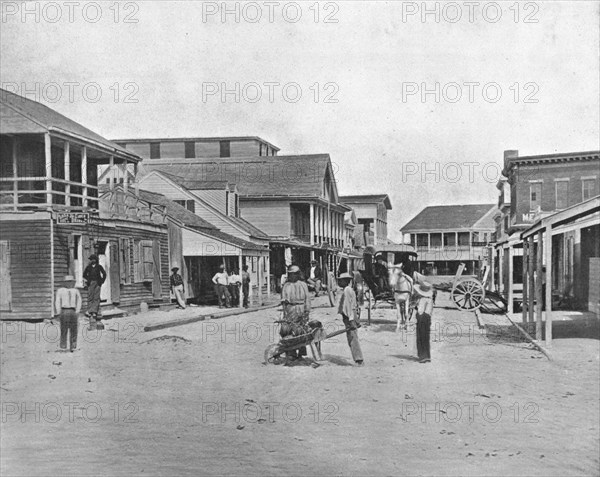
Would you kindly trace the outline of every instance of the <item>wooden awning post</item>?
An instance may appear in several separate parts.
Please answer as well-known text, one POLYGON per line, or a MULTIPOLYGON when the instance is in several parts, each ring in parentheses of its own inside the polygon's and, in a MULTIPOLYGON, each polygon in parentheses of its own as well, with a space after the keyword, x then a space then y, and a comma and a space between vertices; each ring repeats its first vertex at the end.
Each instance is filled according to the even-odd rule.
POLYGON ((546 242, 545 246, 546 264, 545 284, 546 288, 546 324, 545 328, 546 336, 545 335, 546 346, 549 347, 552 345, 552 271, 552 227, 549 223, 546 228, 546 242))
POLYGON ((82 203, 83 207, 88 207, 88 191, 87 184, 88 180, 87 171, 87 147, 83 145, 82 149, 81 164, 81 181, 83 185, 82 192, 83 198, 82 203))
MULTIPOLYGON (((242 250, 240 247, 238 258, 238 275, 241 279, 242 273, 243 261, 242 250)), ((239 297, 239 303, 238 307, 243 309, 243 305, 242 286, 240 282, 238 295, 239 297)))
POLYGON ((263 282, 263 265, 264 257, 260 256, 258 259, 258 302, 261 307, 263 304, 262 290, 263 282))
POLYGON ((525 323, 527 322, 528 303, 529 305, 528 296, 528 281, 529 249, 529 240, 525 239, 522 243, 523 243, 522 270, 522 283, 523 287, 522 292, 522 322, 525 323))
MULTIPOLYGON (((312 245, 314 244, 314 235, 315 235, 314 231, 315 229, 314 224, 315 216, 314 209, 315 205, 311 203, 309 206, 310 208, 310 222, 309 226, 310 240, 309 242, 311 246, 312 245)), ((314 252, 312 249, 310 252, 310 256, 311 260, 314 259, 314 252)))
POLYGON ((509 243, 507 252, 508 254, 508 271, 507 284, 508 288, 507 292, 508 296, 507 299, 508 301, 507 310, 509 314, 513 314, 514 306, 513 275, 513 250, 509 243))
POLYGON ((124 159, 122 168, 124 169, 123 180, 123 189, 126 195, 128 192, 128 161, 124 159))
POLYGON ((271 286, 270 267, 270 257, 269 253, 266 257, 266 262, 267 262, 266 266, 267 272, 267 297, 270 298, 271 292, 271 286))
POLYGON ((528 269, 528 322, 534 323, 535 305, 534 307, 535 291, 534 275, 535 265, 535 253, 534 236, 532 235, 529 239, 529 244, 528 248, 529 252, 528 269))
POLYGON ((45 167, 46 189, 46 204, 51 207, 52 204, 52 169, 51 146, 51 138, 49 133, 44 134, 45 156, 45 167))
MULTIPOLYGON (((65 181, 70 181, 70 144, 68 141, 64 141, 64 175, 65 181)), ((68 182, 65 186, 65 204, 68 208, 71 204, 70 195, 71 191, 71 187, 68 182)))
POLYGON ((115 176, 114 161, 114 156, 111 155, 109 158, 109 190, 113 191, 114 189, 115 176))
POLYGON ((14 181, 13 182, 13 207, 15 211, 18 209, 18 180, 17 182, 18 174, 17 147, 18 145, 17 141, 19 140, 17 136, 13 136, 12 141, 12 157, 13 177, 14 181))
POLYGON ((536 339, 541 341, 542 335, 542 310, 543 304, 542 300, 543 294, 543 232, 541 228, 538 234, 538 246, 536 258, 537 258, 536 289, 536 339))

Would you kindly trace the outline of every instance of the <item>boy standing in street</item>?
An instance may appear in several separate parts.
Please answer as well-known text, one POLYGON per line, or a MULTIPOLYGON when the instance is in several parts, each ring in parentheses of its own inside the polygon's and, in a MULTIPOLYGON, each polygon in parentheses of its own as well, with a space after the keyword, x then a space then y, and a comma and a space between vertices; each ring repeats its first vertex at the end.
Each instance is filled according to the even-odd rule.
POLYGON ((430 347, 430 336, 431 318, 433 307, 433 286, 427 282, 423 281, 414 286, 414 291, 418 298, 416 310, 417 314, 417 320, 416 339, 418 358, 420 363, 424 363, 431 362, 430 347))
POLYGON ((243 304, 244 308, 248 308, 249 304, 249 290, 251 278, 248 272, 248 266, 244 265, 242 268, 242 274, 241 276, 242 284, 243 304))
POLYGON ((89 257, 90 263, 84 271, 83 276, 87 283, 88 291, 88 309, 86 314, 90 319, 90 326, 95 326, 95 320, 97 320, 100 306, 101 288, 102 285, 106 279, 106 273, 103 267, 98 262, 98 258, 94 253, 89 257))
POLYGON ((344 288, 340 301, 338 309, 338 313, 342 315, 343 322, 346 329, 348 344, 351 350, 353 360, 359 366, 363 366, 363 357, 358 338, 357 328, 361 327, 357 322, 357 301, 355 292, 352 286, 353 277, 349 273, 344 273, 339 276, 338 281, 339 286, 344 288))
POLYGON ((179 308, 185 309, 186 307, 184 295, 184 286, 182 276, 178 273, 179 267, 172 267, 172 274, 170 278, 170 284, 171 290, 175 296, 179 308))
POLYGON ((81 310, 82 300, 79 290, 74 287, 75 283, 75 277, 68 275, 64 277, 65 287, 59 288, 56 293, 55 307, 56 311, 60 318, 60 350, 67 351, 67 335, 70 334, 69 338, 70 344, 70 351, 74 352, 77 347, 78 321, 78 314, 81 310))

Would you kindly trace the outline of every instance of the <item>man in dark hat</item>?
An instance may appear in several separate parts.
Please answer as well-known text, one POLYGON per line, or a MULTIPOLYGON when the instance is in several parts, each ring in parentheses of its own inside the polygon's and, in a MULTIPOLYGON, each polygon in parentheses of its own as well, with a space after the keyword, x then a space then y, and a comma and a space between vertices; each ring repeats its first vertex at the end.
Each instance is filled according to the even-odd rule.
POLYGON ((98 316, 100 305, 100 299, 101 287, 106 279, 106 273, 103 267, 99 264, 97 255, 93 254, 89 256, 89 264, 84 271, 83 276, 87 283, 88 291, 88 295, 87 299, 88 303, 88 309, 86 314, 90 319, 90 327, 95 327, 95 321, 98 316))
POLYGON ((178 272, 179 268, 175 266, 170 270, 173 272, 170 278, 170 285, 172 293, 175 295, 178 304, 178 308, 185 309, 186 305, 184 295, 184 284, 183 280, 181 276, 178 272))
POLYGON ((414 292, 418 298, 416 307, 417 313, 417 319, 416 340, 418 357, 420 363, 426 363, 431 361, 430 348, 430 336, 431 318, 433 307, 433 286, 426 281, 422 281, 414 286, 414 292))

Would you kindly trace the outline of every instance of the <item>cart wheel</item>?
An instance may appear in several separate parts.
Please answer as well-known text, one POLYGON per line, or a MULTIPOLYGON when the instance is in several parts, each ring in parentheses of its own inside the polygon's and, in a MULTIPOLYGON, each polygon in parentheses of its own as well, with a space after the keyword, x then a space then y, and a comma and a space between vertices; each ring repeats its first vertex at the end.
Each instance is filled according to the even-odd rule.
POLYGON ((454 284, 451 294, 452 299, 458 308, 463 310, 472 311, 479 309, 481 306, 485 297, 485 290, 482 283, 478 280, 474 278, 463 278, 454 284))
POLYGON ((285 363, 285 358, 282 357, 282 353, 279 350, 279 344, 270 344, 266 349, 264 355, 264 360, 265 364, 272 364, 277 365, 285 363))

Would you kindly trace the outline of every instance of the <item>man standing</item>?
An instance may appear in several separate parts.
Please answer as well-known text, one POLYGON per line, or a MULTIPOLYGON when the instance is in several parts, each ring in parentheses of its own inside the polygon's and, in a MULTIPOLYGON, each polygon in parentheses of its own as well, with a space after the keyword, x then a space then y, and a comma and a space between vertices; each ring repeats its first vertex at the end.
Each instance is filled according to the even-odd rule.
POLYGON ((430 336, 431 318, 433 307, 433 287, 428 282, 422 281, 414 286, 415 293, 418 297, 417 308, 417 320, 416 339, 418 358, 420 363, 426 363, 431 361, 430 348, 430 336))
POLYGON ((363 357, 358 338, 357 328, 361 327, 357 320, 357 304, 356 295, 352 285, 353 278, 349 273, 344 273, 339 276, 338 281, 340 287, 344 287, 343 293, 339 301, 338 313, 342 315, 343 322, 345 326, 348 344, 350 348, 353 359, 358 366, 363 366, 363 357))
POLYGON ((321 284, 322 274, 321 269, 318 264, 316 260, 311 260, 311 266, 307 274, 307 281, 308 285, 309 285, 315 289, 315 297, 318 297, 321 289, 321 284))
POLYGON ((244 308, 248 308, 249 304, 249 294, 251 278, 248 272, 248 266, 244 265, 242 268, 242 274, 241 276, 242 284, 243 304, 244 308))
POLYGON ((64 277, 65 287, 59 288, 56 293, 55 307, 56 311, 60 318, 60 350, 67 351, 67 335, 70 334, 69 338, 70 344, 70 351, 73 352, 77 347, 78 321, 78 314, 81 310, 82 300, 79 290, 74 288, 75 282, 75 277, 68 275, 64 277))
MULTIPOLYGON (((291 265, 288 271, 288 277, 286 282, 283 286, 281 300, 283 308, 283 319, 284 323, 281 324, 280 335, 283 338, 287 336, 296 336, 308 332, 307 324, 309 320, 310 306, 310 299, 307 284, 299 279, 300 273, 300 268, 295 265, 291 265)), ((292 360, 307 355, 306 347, 300 347, 297 355, 296 350, 285 354, 287 359, 292 360)))
POLYGON ((84 271, 83 276, 87 283, 88 291, 88 309, 86 314, 90 319, 90 326, 95 326, 100 306, 100 294, 102 285, 106 279, 106 273, 103 267, 98 262, 98 257, 93 253, 89 258, 90 263, 84 271))
POLYGON ((171 290, 175 296, 178 304, 178 308, 186 309, 186 305, 184 295, 184 287, 183 280, 180 274, 177 273, 179 269, 178 267, 174 267, 171 269, 173 273, 170 278, 170 284, 171 290))
POLYGON ((239 287, 241 283, 241 279, 237 270, 233 270, 228 277, 228 287, 231 297, 233 306, 239 306, 240 291, 239 287))
POLYGON ((219 308, 223 308, 224 301, 227 308, 231 307, 231 298, 228 289, 228 276, 225 270, 224 265, 219 265, 219 272, 216 273, 212 279, 213 283, 216 285, 217 297, 218 295, 219 308), (223 300, 223 296, 225 296, 225 301, 223 300))

